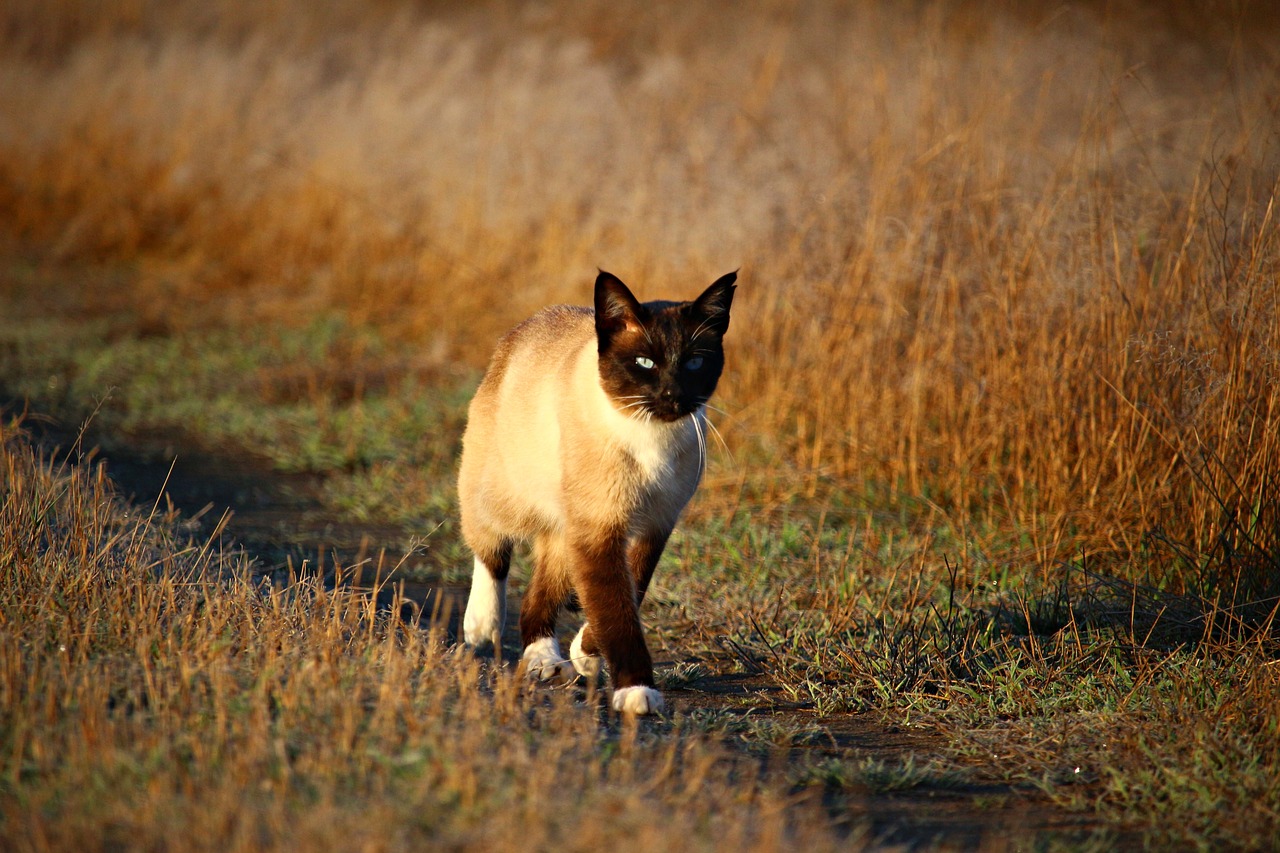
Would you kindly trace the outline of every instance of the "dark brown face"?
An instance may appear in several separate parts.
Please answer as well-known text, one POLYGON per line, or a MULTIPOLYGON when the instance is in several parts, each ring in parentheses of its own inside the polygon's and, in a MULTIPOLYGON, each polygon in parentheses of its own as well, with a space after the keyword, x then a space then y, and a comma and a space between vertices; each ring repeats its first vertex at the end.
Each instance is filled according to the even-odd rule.
POLYGON ((638 303, 625 284, 610 274, 602 272, 596 281, 595 300, 600 373, 603 387, 623 412, 670 422, 692 414, 711 397, 724 367, 722 340, 728 326, 736 272, 720 278, 697 299, 690 302, 660 302, 638 303))

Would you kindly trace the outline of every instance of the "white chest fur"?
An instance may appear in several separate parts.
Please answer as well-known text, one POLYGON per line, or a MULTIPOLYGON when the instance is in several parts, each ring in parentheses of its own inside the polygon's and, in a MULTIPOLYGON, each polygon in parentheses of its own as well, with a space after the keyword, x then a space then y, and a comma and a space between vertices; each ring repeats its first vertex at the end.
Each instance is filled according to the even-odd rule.
POLYGON ((647 485, 661 483, 674 479, 685 480, 692 476, 696 480, 700 474, 701 450, 699 439, 705 416, 701 410, 692 416, 672 423, 630 417, 615 411, 620 417, 614 426, 619 442, 639 467, 642 481, 647 485))
POLYGON ((669 481, 673 477, 682 480, 693 477, 694 486, 701 473, 702 451, 702 437, 705 433, 705 412, 700 408, 694 415, 672 422, 665 422, 649 416, 638 407, 621 410, 601 387, 595 353, 588 350, 579 364, 579 379, 593 389, 590 401, 591 417, 621 450, 634 460, 639 469, 644 487, 669 481))

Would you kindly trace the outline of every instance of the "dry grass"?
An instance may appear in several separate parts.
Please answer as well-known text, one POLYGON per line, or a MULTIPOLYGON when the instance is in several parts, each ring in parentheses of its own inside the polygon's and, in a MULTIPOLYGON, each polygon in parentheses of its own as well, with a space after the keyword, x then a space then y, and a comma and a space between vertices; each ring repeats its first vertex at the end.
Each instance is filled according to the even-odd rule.
MULTIPOLYGON (((64 379, 82 408, 112 385, 187 424, 226 422, 214 436, 267 443, 298 467, 355 468, 344 499, 375 515, 445 504, 459 388, 509 325, 550 301, 584 302, 596 266, 612 269, 649 298, 692 293, 728 268, 744 268, 718 422, 727 444, 673 553, 680 569, 656 589, 659 641, 705 653, 719 642, 821 712, 873 708, 947 733, 959 762, 1000 778, 1041 783, 1058 798, 1186 843, 1256 845, 1277 826, 1275 617, 1280 484, 1280 29, 1267 3, 770 3, 741 8, 502 2, 424 7, 393 1, 203 3, 22 1, 0 7, 0 294, 26 313, 78 317, 8 336, 0 361, 32 384, 64 379), (1057 602, 1034 597, 1054 588, 1063 564, 1075 567, 1057 602), (415 451, 420 424, 439 425, 415 451), (315 339, 321 355, 285 343, 315 339)), ((275 846, 289 833, 320 846, 507 843, 523 819, 549 844, 568 840, 576 816, 593 809, 638 816, 603 834, 644 825, 699 768, 723 767, 700 744, 659 743, 634 763, 609 760, 622 742, 585 710, 542 706, 424 637, 379 622, 362 601, 309 590, 262 600, 242 586, 184 586, 186 574, 235 559, 187 551, 149 583, 114 581, 158 574, 134 543, 151 541, 79 472, 74 488, 8 450, 6 565, 49 565, 6 590, 4 821, 29 846, 80 844, 97 828, 156 847, 194 836, 214 846, 275 846), (592 780, 667 763, 667 784, 589 795, 592 780), (548 761, 574 782, 561 800, 515 783, 548 761), (66 523, 39 514, 71 499, 66 523)), ((727 776, 674 832, 732 845, 736 786, 773 805, 775 795, 727 776)), ((768 813, 739 827, 763 848, 788 828, 768 813)))
POLYGON ((128 285, 82 294, 92 304, 133 306, 146 329, 307 316, 334 307, 417 342, 423 362, 482 361, 498 332, 545 302, 583 299, 595 265, 614 269, 652 296, 690 292, 711 275, 742 264, 746 274, 724 399, 728 443, 753 454, 749 476, 771 494, 818 494, 835 489, 924 497, 968 538, 1015 529, 1032 535, 1025 558, 1048 567, 1083 547, 1133 553, 1141 533, 1167 517, 1205 543, 1218 533, 1218 493, 1245 510, 1277 468, 1280 313, 1276 305, 1277 39, 1267 11, 1180 4, 1009 8, 993 3, 771 5, 731 14, 683 4, 655 14, 619 15, 613 7, 503 4, 422 11, 400 3, 240 4, 209 12, 199 4, 12 4, 3 15, 8 49, 0 66, 0 200, 7 233, 40 259, 121 260, 136 267, 128 285), (1205 453, 1220 460, 1233 481, 1198 482, 1205 453))
POLYGON ((9 427, 0 437, 0 571, 6 579, 0 591, 0 838, 8 850, 217 850, 599 849, 622 844, 655 848, 720 850, 835 849, 838 840, 797 799, 694 733, 627 727, 565 694, 527 692, 515 672, 496 673, 442 643, 440 633, 412 629, 376 610, 370 595, 327 591, 315 581, 268 593, 252 586, 244 556, 190 540, 175 519, 122 504, 99 469, 67 468, 36 456, 9 427))

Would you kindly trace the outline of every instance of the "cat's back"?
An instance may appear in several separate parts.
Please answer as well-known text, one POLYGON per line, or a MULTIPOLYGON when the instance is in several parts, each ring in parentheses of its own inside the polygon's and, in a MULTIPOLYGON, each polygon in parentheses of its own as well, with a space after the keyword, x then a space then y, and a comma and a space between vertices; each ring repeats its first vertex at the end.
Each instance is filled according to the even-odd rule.
POLYGON ((500 396, 516 393, 520 396, 528 396, 543 386, 564 380, 563 370, 571 369, 573 362, 588 342, 595 339, 593 309, 578 306, 558 305, 542 309, 515 327, 502 338, 497 347, 474 400, 486 405, 500 396))
POLYGON ((557 352, 568 353, 569 349, 575 349, 595 336, 594 323, 594 311, 588 307, 565 305, 557 305, 542 309, 514 328, 500 342, 495 358, 505 351, 529 351, 546 356, 554 357, 557 352))

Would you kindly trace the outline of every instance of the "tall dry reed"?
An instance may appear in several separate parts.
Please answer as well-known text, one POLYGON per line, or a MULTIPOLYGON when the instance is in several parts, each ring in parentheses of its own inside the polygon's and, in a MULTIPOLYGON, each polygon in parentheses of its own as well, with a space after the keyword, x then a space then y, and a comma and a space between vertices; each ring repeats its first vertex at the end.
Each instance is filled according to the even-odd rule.
POLYGON ((1273 202, 1280 168, 1280 38, 1264 4, 1229 9, 1192 4, 1008 4, 980 2, 764 4, 734 11, 684 4, 618 10, 615 4, 498 4, 429 8, 397 3, 260 4, 66 3, 9 6, 0 70, 0 206, 11 242, 40 260, 128 262, 136 270, 127 292, 84 293, 94 307, 131 306, 159 329, 197 322, 274 321, 336 309, 416 341, 426 362, 482 362, 499 332, 543 303, 584 300, 596 266, 612 269, 648 297, 688 294, 724 270, 743 266, 720 429, 770 495, 864 492, 923 501, 969 537, 1030 537, 1016 556, 1049 565, 1082 549, 1134 553, 1144 532, 1163 523, 1205 543, 1223 534, 1222 519, 1253 513, 1280 471, 1280 314, 1276 302, 1280 255, 1273 202))

